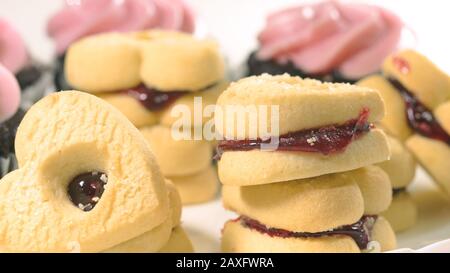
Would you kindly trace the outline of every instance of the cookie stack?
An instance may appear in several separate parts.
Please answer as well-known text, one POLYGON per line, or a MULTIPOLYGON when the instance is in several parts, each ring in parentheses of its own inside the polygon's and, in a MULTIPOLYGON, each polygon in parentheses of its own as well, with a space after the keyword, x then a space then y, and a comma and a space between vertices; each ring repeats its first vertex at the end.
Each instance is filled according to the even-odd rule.
POLYGON ((415 175, 417 164, 413 156, 398 139, 388 136, 388 140, 391 151, 391 156, 389 160, 378 164, 388 175, 391 181, 393 197, 392 202, 388 210, 387 210, 381 214, 390 222, 395 232, 403 231, 413 226, 417 222, 418 210, 416 205, 411 196, 407 191, 407 187, 412 183, 415 175))
POLYGON ((18 129, 16 140, 16 151, 19 168, 0 179, 0 252, 121 252, 192 251, 192 246, 180 227, 181 207, 181 200, 174 186, 169 182, 164 181, 157 164, 142 135, 121 113, 100 99, 81 92, 69 91, 49 95, 34 105, 26 114, 18 129))
POLYGON ((397 186, 394 192, 399 196, 394 198, 393 211, 387 214, 396 227, 401 224, 393 222, 402 220, 402 229, 411 225, 415 220, 416 214, 410 199, 405 190, 413 176, 412 161, 403 151, 403 143, 422 166, 444 190, 450 193, 450 136, 450 78, 424 56, 413 50, 405 50, 388 57, 384 62, 382 74, 368 77, 359 82, 358 85, 376 89, 386 102, 387 114, 380 124, 391 135, 400 140, 399 144, 391 143, 394 148, 393 160, 400 163, 384 163, 393 166, 389 167, 390 171, 385 168, 391 175, 393 186, 397 186), (396 157, 395 153, 404 154, 396 157))
POLYGON ((65 72, 68 82, 76 88, 96 95, 118 108, 142 132, 156 157, 164 176, 174 182, 180 192, 183 204, 202 202, 212 199, 216 194, 218 186, 217 172, 212 165, 213 144, 203 139, 202 133, 193 136, 195 132, 212 118, 203 116, 203 111, 208 105, 213 105, 227 84, 224 80, 224 63, 216 44, 208 40, 199 40, 190 35, 176 32, 150 31, 125 34, 112 33, 93 36, 81 40, 72 45, 68 50, 65 65, 65 72), (173 137, 177 134, 183 137, 173 137))
POLYGON ((371 124, 384 117, 384 105, 378 93, 370 89, 344 84, 326 84, 313 80, 305 80, 287 75, 273 76, 265 75, 243 79, 233 84, 219 97, 218 104, 224 114, 215 116, 217 130, 225 138, 219 142, 219 176, 223 185, 223 202, 225 207, 238 213, 240 217, 225 224, 222 237, 222 250, 226 252, 356 252, 394 249, 396 243, 395 236, 388 222, 378 214, 387 209, 392 199, 391 187, 388 175, 381 168, 370 165, 387 160, 390 152, 385 134, 371 124), (254 111, 247 111, 236 115, 226 114, 237 109, 256 109, 257 117, 253 116, 254 111), (263 150, 269 142, 278 137, 278 146, 263 150), (270 128, 261 128, 264 124, 269 124, 270 128))

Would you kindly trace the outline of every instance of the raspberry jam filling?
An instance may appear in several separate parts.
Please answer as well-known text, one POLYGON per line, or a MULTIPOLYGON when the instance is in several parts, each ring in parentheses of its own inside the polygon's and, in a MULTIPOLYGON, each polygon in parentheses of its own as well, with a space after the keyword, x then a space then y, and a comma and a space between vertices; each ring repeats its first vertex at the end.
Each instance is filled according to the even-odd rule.
POLYGON ((142 84, 136 87, 128 89, 124 91, 125 93, 139 101, 142 105, 150 111, 159 111, 169 106, 182 96, 188 93, 187 91, 164 92, 151 88, 147 87, 142 84))
POLYGON ((239 221, 243 226, 257 231, 261 233, 266 234, 272 237, 289 238, 316 238, 324 236, 350 236, 356 243, 361 250, 367 249, 368 244, 371 240, 371 233, 378 216, 367 215, 362 217, 359 221, 351 225, 346 225, 332 230, 312 233, 308 232, 294 232, 286 230, 267 227, 263 224, 253 219, 243 216, 233 221, 239 221))
POLYGON ((442 127, 439 122, 436 118, 431 110, 427 108, 424 104, 419 101, 416 96, 397 80, 389 77, 389 81, 396 89, 401 95, 405 101, 407 117, 409 126, 416 132, 421 135, 425 137, 444 142, 448 145, 450 145, 450 136, 442 127))
POLYGON ((108 178, 106 174, 101 172, 94 171, 92 172, 84 173, 77 176, 69 183, 68 188, 68 193, 73 204, 85 212, 89 211, 93 209, 100 199, 104 191, 105 186, 108 182, 108 178))
MULTIPOLYGON (((319 153, 327 155, 344 151, 351 142, 371 130, 374 126, 368 122, 370 113, 368 109, 364 108, 357 119, 350 120, 341 125, 332 125, 318 128, 303 130, 286 134, 279 137, 279 144, 276 150, 281 151, 310 152, 319 153)), ((219 157, 225 151, 247 151, 261 148, 261 144, 265 144, 270 143, 271 139, 263 140, 259 139, 252 140, 224 140, 219 143, 218 148, 218 153, 219 157)))
MULTIPOLYGON (((150 111, 160 111, 174 103, 177 99, 192 92, 183 90, 177 91, 161 91, 154 88, 147 87, 143 83, 138 86, 133 88, 126 89, 123 92, 139 101, 142 105, 150 111)), ((214 86, 216 84, 212 84, 200 90, 196 91, 197 92, 205 91, 214 86)))

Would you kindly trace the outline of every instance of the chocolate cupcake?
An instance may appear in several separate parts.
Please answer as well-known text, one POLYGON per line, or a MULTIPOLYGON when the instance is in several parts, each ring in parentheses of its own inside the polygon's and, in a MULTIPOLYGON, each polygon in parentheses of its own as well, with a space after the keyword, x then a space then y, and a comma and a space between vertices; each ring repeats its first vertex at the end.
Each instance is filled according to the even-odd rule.
POLYGON ((18 127, 25 114, 24 110, 19 109, 13 117, 2 123, 0 123, 0 178, 17 168, 17 162, 15 154, 14 143, 17 130, 18 127))
POLYGON ((402 21, 392 12, 376 6, 360 4, 346 4, 335 1, 326 1, 317 3, 295 6, 270 14, 267 18, 265 26, 258 37, 259 48, 250 54, 247 63, 248 75, 258 75, 263 73, 276 74, 288 73, 293 75, 333 82, 348 82, 353 83, 365 76, 378 72, 384 58, 396 50, 399 44, 403 27, 402 21))
POLYGON ((49 20, 47 27, 47 31, 49 36, 54 39, 56 50, 56 59, 54 65, 53 80, 57 90, 67 90, 72 89, 65 78, 64 72, 65 54, 68 47, 74 42, 84 37, 105 32, 126 32, 143 30, 155 28, 180 31, 189 33, 193 33, 196 28, 196 24, 194 15, 190 7, 182 0, 148 0, 140 1, 126 0, 122 1, 108 0, 99 0, 97 1, 83 1, 75 5, 68 3, 49 20))
POLYGON ((17 168, 17 164, 15 156, 14 145, 15 137, 18 126, 24 115, 24 111, 19 109, 18 109, 20 102, 20 88, 18 83, 14 76, 10 71, 0 64, 0 178, 11 171, 17 168))

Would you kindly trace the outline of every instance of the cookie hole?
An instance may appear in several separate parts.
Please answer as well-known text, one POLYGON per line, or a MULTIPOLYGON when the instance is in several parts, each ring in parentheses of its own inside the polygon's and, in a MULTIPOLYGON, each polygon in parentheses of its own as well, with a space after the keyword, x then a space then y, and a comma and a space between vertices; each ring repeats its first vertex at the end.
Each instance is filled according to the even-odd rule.
POLYGON ((68 186, 68 192, 70 199, 75 206, 84 211, 89 211, 93 209, 99 201, 105 189, 105 185, 107 184, 108 178, 106 174, 102 172, 98 171, 93 171, 78 175, 72 179, 68 186))
POLYGON ((45 158, 38 166, 38 179, 41 179, 45 188, 42 192, 44 195, 44 200, 57 203, 58 208, 70 207, 79 211, 90 211, 100 203, 102 195, 106 192, 108 180, 112 179, 108 171, 109 161, 108 150, 106 146, 95 143, 79 143, 66 146, 45 158))

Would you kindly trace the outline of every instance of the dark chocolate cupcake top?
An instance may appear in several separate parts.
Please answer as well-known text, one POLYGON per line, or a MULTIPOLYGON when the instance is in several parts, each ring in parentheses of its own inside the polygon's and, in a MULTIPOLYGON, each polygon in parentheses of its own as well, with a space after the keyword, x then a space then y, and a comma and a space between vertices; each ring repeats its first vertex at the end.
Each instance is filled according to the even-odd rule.
POLYGON ((17 129, 25 114, 25 112, 20 108, 13 117, 6 121, 0 124, 0 158, 8 158, 10 154, 15 153, 14 144, 15 138, 17 131, 17 129))

